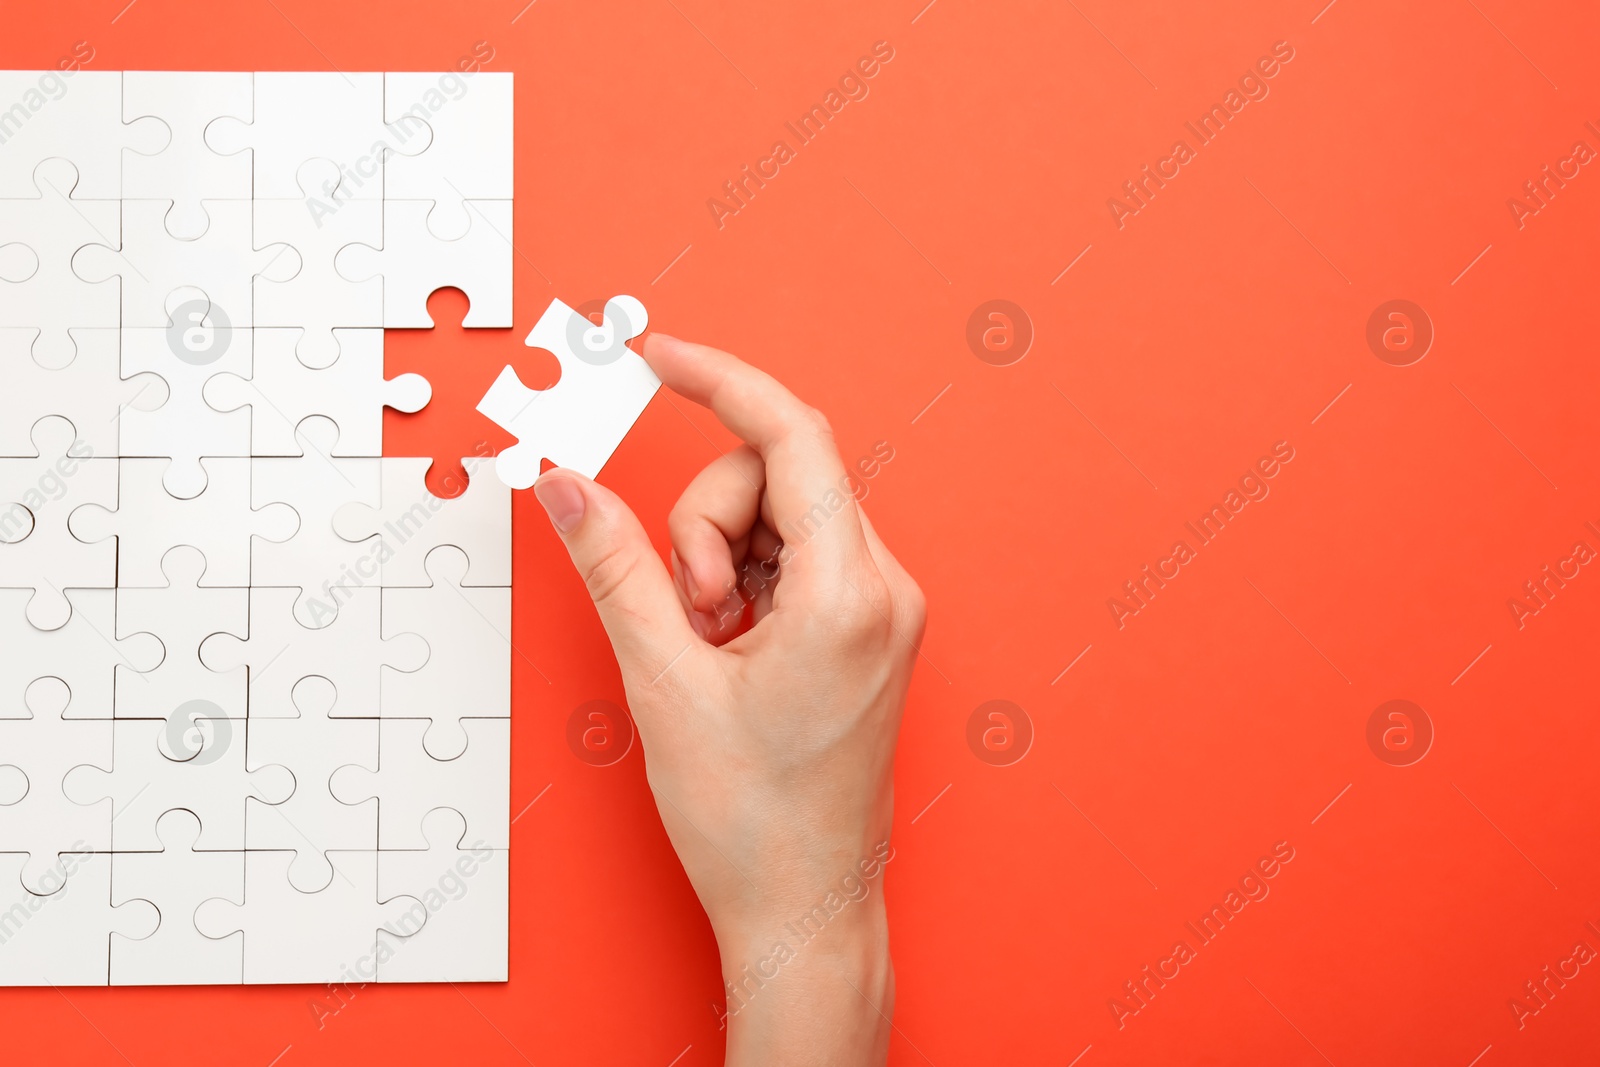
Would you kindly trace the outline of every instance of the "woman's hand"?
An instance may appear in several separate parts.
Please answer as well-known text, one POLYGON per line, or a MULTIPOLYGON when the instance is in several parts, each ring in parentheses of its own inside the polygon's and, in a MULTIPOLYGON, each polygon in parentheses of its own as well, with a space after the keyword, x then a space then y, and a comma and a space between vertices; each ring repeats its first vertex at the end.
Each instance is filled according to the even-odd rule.
POLYGON ((881 1064, 886 1057, 894 991, 882 890, 883 867, 891 860, 892 764, 901 715, 926 615, 922 593, 880 540, 855 500, 827 421, 768 375, 723 352, 656 334, 647 339, 643 355, 668 388, 709 408, 745 445, 713 462, 692 481, 668 518, 674 560, 669 574, 631 510, 614 493, 569 470, 551 470, 534 487, 589 589, 614 648, 662 820, 717 935, 728 989, 728 1064, 881 1064))

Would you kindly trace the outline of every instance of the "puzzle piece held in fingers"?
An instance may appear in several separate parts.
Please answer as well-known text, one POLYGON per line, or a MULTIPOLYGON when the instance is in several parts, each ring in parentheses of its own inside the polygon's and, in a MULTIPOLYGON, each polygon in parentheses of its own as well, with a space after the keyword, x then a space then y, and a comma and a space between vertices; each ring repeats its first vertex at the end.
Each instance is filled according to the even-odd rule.
POLYGON ((503 482, 514 489, 527 489, 537 480, 544 458, 593 478, 612 455, 660 386, 660 381, 642 358, 627 347, 627 342, 643 334, 649 321, 645 307, 636 298, 619 295, 606 303, 603 322, 597 325, 558 299, 553 301, 527 338, 526 345, 551 351, 561 364, 561 377, 551 389, 539 391, 526 388, 510 365, 503 369, 477 410, 519 439, 518 444, 500 453, 495 470, 503 482))

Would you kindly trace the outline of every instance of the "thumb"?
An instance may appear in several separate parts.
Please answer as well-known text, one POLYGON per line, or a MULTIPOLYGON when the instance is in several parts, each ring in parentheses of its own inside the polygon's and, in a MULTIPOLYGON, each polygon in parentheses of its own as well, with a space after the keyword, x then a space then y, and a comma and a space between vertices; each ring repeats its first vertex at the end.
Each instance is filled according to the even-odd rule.
POLYGON ((545 473, 532 488, 566 547, 596 606, 626 679, 654 680, 691 644, 700 642, 690 626, 667 571, 634 513, 616 494, 574 471, 558 468, 545 473))

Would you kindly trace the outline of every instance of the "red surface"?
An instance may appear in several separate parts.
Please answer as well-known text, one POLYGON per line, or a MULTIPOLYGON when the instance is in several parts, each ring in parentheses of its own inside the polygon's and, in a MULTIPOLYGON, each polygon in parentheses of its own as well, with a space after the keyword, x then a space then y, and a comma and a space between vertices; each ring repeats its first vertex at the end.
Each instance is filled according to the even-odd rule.
MULTIPOLYGON (((1521 629, 1507 602, 1581 540, 1600 550, 1592 313, 1600 180, 1587 165, 1522 225, 1506 202, 1581 140, 1600 150, 1594 5, 1430 2, 1010 3, 720 5, 702 1, 329 4, 292 0, 214 4, 115 0, 14 6, 0 44, 6 67, 49 66, 87 39, 95 68, 441 70, 488 41, 493 69, 517 72, 516 331, 395 341, 434 376, 438 397, 404 450, 435 454, 498 435, 470 404, 553 295, 575 304, 625 291, 644 298, 659 328, 741 352, 829 411, 847 459, 894 446, 866 501, 876 525, 928 591, 933 613, 898 761, 897 856, 887 876, 900 991, 894 1064, 1547 1064, 1587 1062, 1600 1042, 1600 970, 1586 965, 1521 1025, 1507 1002, 1600 934, 1595 694, 1600 572, 1586 565, 1521 629), (719 228, 707 204, 881 40, 895 50, 869 89, 719 228), (1123 628, 1106 604, 1282 440, 1295 458, 1123 628), (1106 203, 1282 40, 1295 56, 1119 230, 1106 203), (993 297, 1022 305, 1036 333, 1025 359, 1003 368, 976 359, 964 338, 971 311, 993 297), (1368 315, 1397 297, 1426 308, 1437 337, 1420 363, 1393 367, 1367 349, 1368 315), (968 717, 991 699, 1015 701, 1033 724, 1032 748, 1010 767, 981 762, 968 747, 968 717), (1420 763, 1392 767, 1367 746, 1368 717, 1391 698, 1424 708, 1436 737, 1420 763), (1210 945, 1187 930, 1281 841, 1294 855, 1210 945), (1183 938, 1195 955, 1121 1028, 1107 1003, 1183 938)), ((565 739, 574 708, 622 694, 602 633, 531 494, 517 499, 513 788, 514 824, 512 979, 506 986, 366 988, 317 1028, 313 989, 5 991, 10 1062, 153 1063, 720 1063, 720 981, 708 928, 656 821, 637 749, 609 768, 580 762, 565 739)), ((656 531, 689 477, 730 442, 703 414, 662 395, 604 474, 656 531)))

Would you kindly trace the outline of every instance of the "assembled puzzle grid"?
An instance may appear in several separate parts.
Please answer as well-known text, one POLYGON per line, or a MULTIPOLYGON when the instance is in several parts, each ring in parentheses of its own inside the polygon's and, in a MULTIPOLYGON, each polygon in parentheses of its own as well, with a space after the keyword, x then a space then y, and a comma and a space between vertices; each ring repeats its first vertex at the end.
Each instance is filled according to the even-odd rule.
MULTIPOLYGON (((507 976, 511 578, 510 489, 469 459, 470 485, 457 499, 435 499, 423 486, 429 460, 382 456, 383 406, 414 412, 429 401, 429 383, 415 375, 383 379, 383 328, 428 326, 427 295, 451 284, 470 296, 469 326, 511 327, 512 75, 472 74, 455 96, 440 92, 454 74, 76 72, 53 107, 0 144, 0 846, 0 985, 504 980, 507 976)), ((1 72, 1 96, 24 99, 39 72, 1 72)))

